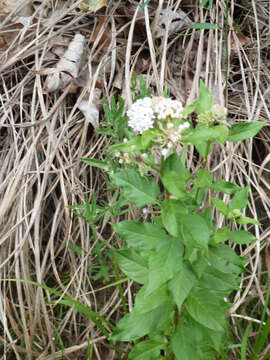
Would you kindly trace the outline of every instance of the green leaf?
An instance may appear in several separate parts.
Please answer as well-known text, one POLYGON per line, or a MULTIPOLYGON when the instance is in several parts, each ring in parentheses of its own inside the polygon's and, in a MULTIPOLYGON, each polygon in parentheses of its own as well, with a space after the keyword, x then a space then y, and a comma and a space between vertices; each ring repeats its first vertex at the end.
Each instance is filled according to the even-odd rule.
POLYGON ((118 172, 112 175, 112 180, 115 185, 121 187, 125 197, 137 206, 142 207, 148 204, 157 204, 157 197, 161 194, 158 186, 154 180, 150 180, 143 178, 133 169, 129 169, 124 172, 118 172))
POLYGON ((133 221, 123 221, 113 226, 113 227, 117 234, 121 237, 126 241, 128 245, 136 249, 144 250, 148 250, 155 249, 158 244, 163 241, 168 239, 168 236, 163 228, 156 224, 148 223, 141 223, 133 221))
POLYGON ((163 173, 162 180, 163 184, 168 191, 172 194, 178 198, 183 197, 187 195, 186 186, 186 180, 191 177, 189 172, 177 155, 174 153, 168 157, 165 161, 163 167, 163 173))
POLYGON ((220 271, 226 274, 232 273, 238 275, 236 274, 240 274, 243 270, 243 268, 245 261, 244 259, 238 256, 230 246, 224 244, 220 244, 217 246, 209 248, 208 259, 208 260, 213 267, 219 271, 220 271))
POLYGON ((163 343, 158 341, 152 340, 147 340, 136 344, 133 348, 133 349, 129 355, 128 359, 131 360, 156 360, 160 358, 160 353, 162 349, 165 349, 166 344, 163 343))
POLYGON ((221 180, 217 180, 217 181, 212 184, 211 184, 210 188, 213 190, 220 192, 222 192, 226 194, 232 194, 241 189, 239 186, 233 183, 227 181, 221 180))
POLYGON ((205 169, 200 169, 197 173, 196 180, 195 178, 194 185, 198 188, 208 188, 211 186, 212 180, 212 173, 208 171, 205 169))
POLYGON ((141 136, 141 150, 146 150, 155 142, 156 138, 162 136, 163 133, 158 129, 148 129, 148 130, 144 132, 141 136))
POLYGON ((164 186, 170 194, 174 195, 175 197, 179 199, 187 196, 186 185, 186 179, 178 173, 175 171, 167 171, 169 172, 165 172, 164 176, 162 176, 162 182, 164 186))
POLYGON ((256 241, 256 237, 254 235, 247 231, 241 230, 237 231, 231 231, 229 235, 230 236, 230 240, 234 242, 234 243, 241 244, 249 244, 255 241, 256 241))
POLYGON ((222 214, 227 215, 228 215, 229 211, 227 206, 225 202, 219 199, 215 198, 211 198, 211 201, 213 204, 222 214))
POLYGON ((192 23, 191 27, 192 29, 201 30, 214 30, 218 29, 217 24, 207 23, 192 23))
POLYGON ((207 250, 210 237, 210 234, 208 226, 204 218, 199 215, 195 214, 188 214, 184 219, 182 229, 182 233, 184 241, 186 246, 194 246, 201 249, 207 250))
POLYGON ((261 225, 261 223, 257 220, 256 219, 244 216, 240 216, 242 217, 236 219, 236 222, 239 224, 246 224, 261 225))
POLYGON ((183 221, 184 217, 184 216, 188 214, 188 210, 185 206, 183 202, 179 200, 173 200, 169 199, 164 201, 163 200, 161 207, 161 213, 162 219, 164 226, 169 233, 173 236, 176 237, 179 235, 180 231, 181 222, 183 221))
POLYGON ((195 111, 196 107, 196 102, 195 102, 193 103, 192 103, 188 105, 186 105, 183 109, 182 114, 183 118, 186 118, 195 111))
POLYGON ((236 193, 230 202, 229 206, 229 210, 233 210, 238 209, 241 211, 245 208, 248 203, 249 186, 245 186, 247 187, 241 189, 240 191, 236 193))
POLYGON ((210 127, 206 126, 197 126, 194 130, 190 130, 190 132, 188 132, 186 136, 183 136, 182 141, 185 143, 191 143, 197 146, 199 144, 203 144, 203 142, 209 141, 213 141, 217 140, 219 143, 223 143, 226 139, 228 135, 228 130, 227 126, 223 125, 215 125, 210 127))
POLYGON ((172 280, 169 281, 168 287, 171 292, 173 296, 174 302, 175 302, 177 306, 179 311, 180 311, 184 301, 185 301, 195 282, 196 277, 194 273, 192 271, 187 265, 188 264, 183 263, 183 265, 180 271, 174 276, 172 280))
POLYGON ((228 240, 230 236, 230 232, 228 228, 224 227, 226 228, 221 228, 216 231, 214 235, 214 239, 215 243, 222 243, 228 240))
POLYGON ((176 330, 173 335, 172 340, 172 349, 174 353, 176 360, 216 360, 216 351, 214 351, 214 347, 218 349, 221 343, 222 338, 221 335, 223 334, 215 331, 215 332, 201 325, 189 317, 188 317, 178 323, 176 330), (215 341, 215 345, 213 344, 215 341))
POLYGON ((147 281, 148 275, 148 271, 147 264, 146 260, 133 250, 118 250, 115 254, 118 264, 122 272, 130 278, 135 281, 141 284, 143 284, 147 281))
MULTIPOLYGON (((196 107, 199 114, 201 114, 210 111, 212 107, 213 103, 213 97, 209 90, 202 80, 200 80, 199 96, 196 102, 196 107)), ((195 25, 201 25, 203 24, 198 23, 195 25)))
POLYGON ((178 173, 180 177, 186 180, 190 177, 190 174, 187 168, 186 168, 181 160, 176 153, 173 153, 164 161, 163 170, 164 173, 171 171, 174 171, 178 173))
POLYGON ((116 329, 111 337, 112 341, 127 341, 136 340, 150 333, 157 333, 159 329, 163 327, 170 317, 173 310, 171 303, 163 303, 162 305, 149 312, 145 313, 140 313, 134 308, 131 313, 122 318, 119 322, 116 329))
POLYGON ((255 122, 250 122, 233 124, 229 131, 229 134, 227 138, 228 141, 235 142, 242 141, 253 137, 265 126, 265 122, 259 122, 253 121, 255 122))
POLYGON ((86 158, 79 159, 88 165, 99 168, 103 170, 108 171, 110 170, 110 165, 105 161, 98 160, 94 159, 86 158))
POLYGON ((238 278, 239 277, 234 274, 226 274, 222 272, 219 271, 211 266, 208 266, 203 275, 198 282, 198 287, 201 288, 216 292, 216 293, 220 293, 222 299, 229 293, 233 290, 237 289, 239 286, 238 282, 238 278))
POLYGON ((226 302, 221 302, 216 300, 216 298, 210 295, 208 290, 194 288, 191 292, 188 298, 185 303, 185 307, 191 317, 196 321, 208 328, 217 331, 224 331, 225 325, 225 315, 227 308, 226 302))
POLYGON ((142 314, 149 312, 165 304, 166 303, 171 303, 171 306, 173 306, 172 300, 169 292, 167 284, 165 284, 154 291, 150 294, 147 294, 147 285, 144 285, 137 294, 136 296, 135 303, 135 307, 136 311, 142 314))
POLYGON ((197 249, 191 249, 193 250, 190 256, 187 257, 189 260, 191 264, 192 269, 199 279, 202 277, 205 271, 208 266, 208 261, 206 256, 202 252, 197 249))
POLYGON ((149 261, 149 279, 146 294, 149 294, 158 288, 169 280, 171 280, 177 272, 182 268, 183 245, 179 243, 176 239, 172 238, 171 237, 170 241, 162 243, 160 248, 157 252, 150 256, 149 261))

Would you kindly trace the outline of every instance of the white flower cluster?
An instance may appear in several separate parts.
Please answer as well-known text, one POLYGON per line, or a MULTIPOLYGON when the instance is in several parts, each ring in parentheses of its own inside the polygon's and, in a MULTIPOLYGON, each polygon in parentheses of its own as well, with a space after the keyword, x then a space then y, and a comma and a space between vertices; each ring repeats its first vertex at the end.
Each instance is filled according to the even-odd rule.
POLYGON ((128 120, 128 124, 134 132, 142 134, 142 133, 151 128, 153 128, 155 120, 176 119, 180 119, 182 115, 183 107, 181 101, 173 100, 168 98, 160 97, 153 97, 152 99, 149 97, 145 97, 147 98, 140 99, 133 103, 129 110, 127 112, 128 120))
POLYGON ((154 112, 156 115, 158 120, 162 120, 167 118, 169 117, 172 119, 180 119, 182 115, 183 107, 181 102, 177 100, 173 100, 169 98, 159 97, 154 97, 152 101, 153 108, 154 112))
POLYGON ((145 98, 137 100, 137 101, 133 103, 129 110, 127 111, 128 121, 128 125, 132 128, 134 132, 142 134, 145 131, 153 127, 155 118, 154 113, 152 106, 152 99, 149 97, 145 97, 145 98))

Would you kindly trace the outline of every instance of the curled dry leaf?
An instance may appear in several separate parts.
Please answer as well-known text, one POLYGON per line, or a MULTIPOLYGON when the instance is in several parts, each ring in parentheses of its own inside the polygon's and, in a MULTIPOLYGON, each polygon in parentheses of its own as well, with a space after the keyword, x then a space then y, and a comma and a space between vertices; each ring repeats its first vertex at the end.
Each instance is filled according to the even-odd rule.
POLYGON ((82 2, 80 6, 82 10, 86 10, 94 12, 96 12, 100 9, 106 6, 108 1, 106 0, 86 0, 82 2))
POLYGON ((166 27, 169 26, 168 33, 169 36, 173 34, 174 33, 179 32, 182 28, 187 26, 191 24, 192 22, 191 20, 186 13, 181 10, 176 11, 176 12, 170 9, 163 9, 160 14, 160 16, 158 24, 156 28, 155 37, 157 38, 161 38, 165 36, 166 32, 166 27))
POLYGON ((101 90, 97 88, 96 88, 93 95, 92 100, 90 99, 88 94, 82 101, 81 101, 78 107, 81 112, 82 112, 84 116, 86 121, 92 124, 93 127, 96 128, 99 126, 99 110, 97 105, 96 105, 101 95, 101 90))
POLYGON ((77 78, 79 71, 82 59, 84 48, 85 41, 85 37, 80 34, 76 34, 74 38, 71 42, 68 48, 61 59, 59 61, 56 66, 56 72, 47 76, 45 83, 45 88, 48 92, 52 92, 61 89, 65 88, 73 79, 77 78))

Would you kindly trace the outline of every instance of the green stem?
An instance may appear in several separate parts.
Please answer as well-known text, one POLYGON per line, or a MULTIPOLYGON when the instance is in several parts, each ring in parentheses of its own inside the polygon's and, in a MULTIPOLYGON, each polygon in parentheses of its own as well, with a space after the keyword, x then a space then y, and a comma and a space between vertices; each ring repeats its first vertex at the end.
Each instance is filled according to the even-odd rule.
MULTIPOLYGON (((204 159, 202 164, 202 168, 205 169, 206 169, 208 156, 209 151, 211 144, 211 143, 208 139, 206 147, 206 151, 204 159)), ((200 190, 202 189, 198 187, 196 191, 195 197, 195 201, 197 202, 200 190)))

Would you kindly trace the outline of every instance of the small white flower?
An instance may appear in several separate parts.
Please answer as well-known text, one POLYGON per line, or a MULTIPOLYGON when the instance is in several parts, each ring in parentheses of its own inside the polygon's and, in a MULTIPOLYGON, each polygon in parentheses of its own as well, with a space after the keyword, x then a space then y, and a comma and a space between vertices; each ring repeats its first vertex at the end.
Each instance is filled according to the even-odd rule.
POLYGON ((168 129, 172 129, 174 126, 174 124, 172 123, 168 123, 167 126, 168 129))
POLYGON ((171 150, 167 148, 163 148, 161 151, 161 153, 164 158, 168 157, 168 155, 169 155, 171 150))
POLYGON ((147 97, 146 98, 137 100, 130 108, 127 112, 128 119, 128 123, 129 127, 131 127, 134 132, 142 134, 144 132, 149 129, 153 127, 155 118, 154 113, 152 107, 152 102, 151 98, 147 97))
POLYGON ((148 155, 146 154, 148 153, 142 153, 141 157, 144 159, 146 159, 148 155))
POLYGON ((142 211, 144 215, 147 215, 149 212, 147 208, 143 208, 142 211))
POLYGON ((119 163, 122 164, 123 164, 124 160, 123 162, 123 159, 119 159, 119 163))
POLYGON ((183 133, 182 132, 190 127, 190 124, 187 122, 184 123, 180 125, 179 124, 178 131, 179 133, 183 133))
POLYGON ((182 115, 183 107, 181 102, 177 100, 173 100, 169 98, 158 97, 154 97, 152 101, 152 104, 154 112, 159 120, 161 120, 165 119, 169 117, 173 119, 178 119, 182 117, 182 115))
POLYGON ((121 155, 121 154, 118 150, 115 154, 116 157, 120 157, 121 155))
POLYGON ((126 139, 125 137, 123 140, 124 143, 127 143, 128 141, 127 137, 126 139))

